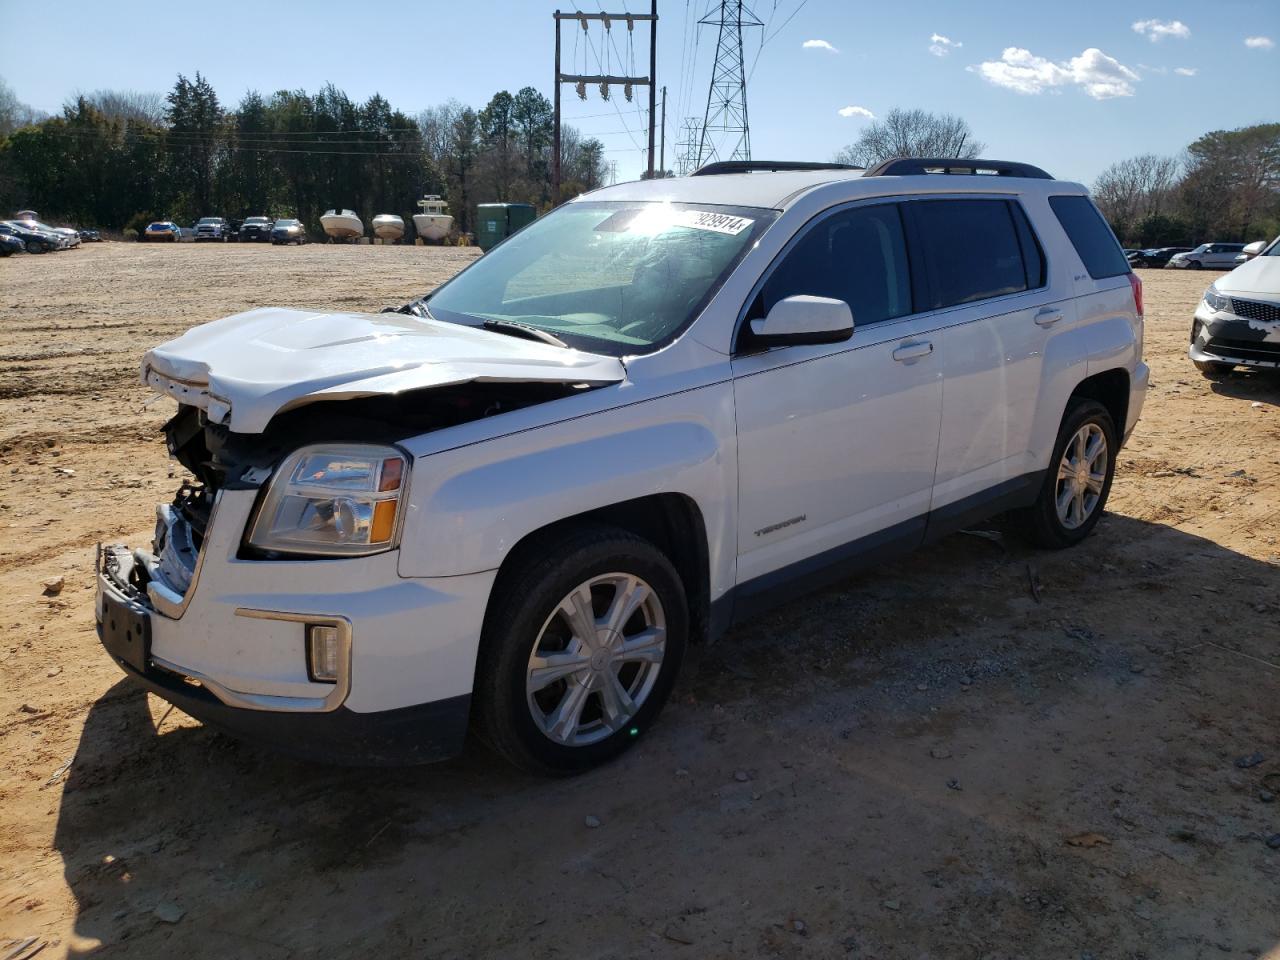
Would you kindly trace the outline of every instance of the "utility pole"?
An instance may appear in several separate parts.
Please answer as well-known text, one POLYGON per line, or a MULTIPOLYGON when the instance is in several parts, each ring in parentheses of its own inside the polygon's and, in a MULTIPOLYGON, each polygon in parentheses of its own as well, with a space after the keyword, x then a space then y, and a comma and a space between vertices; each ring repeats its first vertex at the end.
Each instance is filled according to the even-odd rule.
POLYGON ((725 141, 734 143, 729 159, 749 160, 751 155, 743 52, 742 31, 744 27, 763 27, 763 22, 740 0, 720 0, 718 17, 713 19, 710 15, 699 20, 699 25, 717 26, 719 30, 715 57, 695 166, 717 159, 719 154, 713 133, 729 134, 725 141))
POLYGON ((654 167, 656 88, 656 34, 658 17, 657 12, 657 0, 651 0, 651 31, 649 81, 649 115, 648 148, 647 162, 649 179, 654 178, 654 167))
POLYGON ((631 86, 647 86, 649 90, 649 113, 647 163, 649 177, 653 176, 654 167, 656 108, 656 58, 657 0, 651 0, 651 14, 563 12, 557 9, 554 13, 555 27, 555 86, 553 132, 553 202, 557 204, 561 201, 561 104, 560 87, 566 83, 575 84, 584 100, 586 84, 599 84, 603 96, 608 100, 608 87, 612 85, 624 86, 629 100, 631 86), (585 32, 589 21, 601 21, 607 32, 615 21, 626 22, 629 31, 633 30, 635 22, 648 22, 650 26, 650 39, 649 76, 639 76, 568 74, 561 71, 561 20, 577 21, 585 32))
POLYGON ((662 88, 661 132, 661 143, 660 152, 659 169, 664 177, 666 169, 665 164, 665 141, 666 119, 666 107, 667 93, 665 84, 662 88))

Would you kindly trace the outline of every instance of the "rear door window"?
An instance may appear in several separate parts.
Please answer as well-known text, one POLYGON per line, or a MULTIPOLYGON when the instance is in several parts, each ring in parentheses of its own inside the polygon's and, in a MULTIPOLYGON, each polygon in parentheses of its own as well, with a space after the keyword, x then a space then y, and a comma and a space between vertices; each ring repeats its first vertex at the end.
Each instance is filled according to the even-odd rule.
POLYGON ((889 203, 843 210, 830 215, 811 226, 779 264, 765 284, 751 316, 764 316, 778 300, 795 295, 821 296, 844 301, 850 306, 856 326, 900 317, 912 312, 911 279, 899 204, 889 203))
POLYGON ((1016 219, 1014 207, 1006 199, 974 199, 915 200, 909 206, 914 228, 912 244, 930 279, 928 309, 938 309, 1020 292, 1042 285, 1043 257, 1028 225, 1016 219))
POLYGON ((1085 196, 1057 196, 1048 198, 1050 205, 1092 279, 1108 278, 1130 273, 1130 267, 1116 238, 1108 225, 1091 201, 1085 196))

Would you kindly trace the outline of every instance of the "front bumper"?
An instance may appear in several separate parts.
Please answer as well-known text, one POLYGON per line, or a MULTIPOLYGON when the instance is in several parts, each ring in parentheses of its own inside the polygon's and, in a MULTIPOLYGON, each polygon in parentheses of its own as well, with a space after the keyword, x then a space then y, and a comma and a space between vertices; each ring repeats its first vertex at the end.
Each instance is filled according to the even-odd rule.
POLYGON ((1248 319, 1228 312, 1214 311, 1202 300, 1195 312, 1189 352, 1190 358, 1196 361, 1268 368, 1280 368, 1280 322, 1248 319))
POLYGON ((130 677, 192 716, 228 732, 299 757, 348 764, 423 763, 459 753, 466 731, 478 638, 494 573, 434 579, 400 579, 395 552, 362 558, 301 561, 242 560, 237 557, 241 533, 253 503, 255 491, 223 491, 198 558, 175 556, 173 544, 183 547, 180 530, 160 531, 173 522, 173 511, 162 508, 156 543, 164 545, 159 556, 125 547, 105 547, 98 572, 97 628, 105 649, 130 677), (346 640, 337 684, 313 682, 306 671, 306 624, 341 625, 346 640), (137 641, 132 648, 121 639, 126 629, 137 641))

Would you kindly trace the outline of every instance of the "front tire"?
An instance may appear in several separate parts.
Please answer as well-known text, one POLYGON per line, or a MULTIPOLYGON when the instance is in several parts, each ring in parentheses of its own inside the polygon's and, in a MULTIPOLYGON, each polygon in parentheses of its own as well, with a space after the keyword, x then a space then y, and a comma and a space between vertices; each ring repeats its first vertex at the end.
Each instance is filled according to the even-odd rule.
POLYGON ((500 575, 484 624, 475 687, 475 715, 479 735, 499 754, 518 767, 539 774, 568 775, 599 765, 626 750, 650 727, 671 692, 682 661, 688 634, 687 602, 683 585, 671 562, 650 542, 615 527, 591 526, 571 530, 512 559, 510 568, 500 575))
POLYGON ((39 254, 47 252, 48 246, 37 240, 29 240, 25 242, 25 248, 28 254, 39 254))
POLYGON ((1203 269, 1203 264, 1199 261, 1190 261, 1188 265, 1188 269, 1199 270, 1203 269))
POLYGON ((1111 415, 1103 405, 1094 400, 1078 399, 1069 405, 1061 425, 1048 471, 1035 503, 1017 515, 1018 524, 1026 537, 1039 546, 1056 549, 1073 546, 1087 537, 1102 516, 1114 475, 1116 455, 1119 449, 1117 431, 1111 415))

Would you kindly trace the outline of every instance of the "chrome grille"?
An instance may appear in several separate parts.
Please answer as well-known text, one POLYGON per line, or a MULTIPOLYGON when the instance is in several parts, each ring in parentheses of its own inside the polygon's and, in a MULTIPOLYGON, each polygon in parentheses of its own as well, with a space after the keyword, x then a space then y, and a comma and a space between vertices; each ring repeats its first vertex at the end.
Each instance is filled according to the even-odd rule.
POLYGON ((1232 313, 1242 318, 1264 322, 1280 322, 1280 304, 1264 301, 1231 297, 1232 313))

